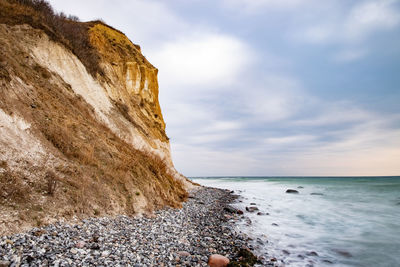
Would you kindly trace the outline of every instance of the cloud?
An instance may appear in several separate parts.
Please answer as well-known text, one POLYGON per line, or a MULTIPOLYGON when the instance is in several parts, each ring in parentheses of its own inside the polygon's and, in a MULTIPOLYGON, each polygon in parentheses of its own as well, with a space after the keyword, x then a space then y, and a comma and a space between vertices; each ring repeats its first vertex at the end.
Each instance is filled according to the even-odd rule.
POLYGON ((298 119, 292 121, 293 125, 300 126, 325 126, 329 125, 331 126, 347 124, 353 124, 370 120, 376 116, 370 112, 356 106, 352 102, 348 101, 335 102, 331 103, 326 103, 320 99, 316 99, 310 108, 314 110, 318 110, 317 114, 314 112, 305 117, 298 119))
POLYGON ((238 97, 239 103, 236 105, 246 114, 256 120, 266 122, 278 121, 281 120, 286 119, 295 114, 305 101, 304 94, 301 83, 295 78, 288 74, 271 72, 260 74, 255 83, 248 83, 242 91, 242 95, 238 97))
POLYGON ((272 137, 264 139, 264 142, 269 145, 285 145, 296 144, 313 141, 314 139, 315 141, 316 137, 312 135, 291 135, 293 136, 276 137, 272 137))
POLYGON ((400 167, 398 164, 398 159, 400 155, 400 129, 393 128, 389 125, 394 122, 399 122, 399 118, 377 116, 370 121, 366 121, 343 130, 334 132, 338 137, 333 141, 319 144, 319 145, 308 150, 302 151, 297 166, 303 166, 305 169, 304 173, 314 173, 314 175, 393 175, 400 175, 400 167))
POLYGON ((206 89, 231 85, 235 80, 240 79, 241 72, 252 62, 253 58, 250 47, 244 42, 236 37, 221 33, 203 31, 193 34, 186 35, 180 38, 165 43, 156 49, 148 53, 150 59, 160 70, 159 75, 161 84, 168 87, 183 88, 189 90, 194 87, 198 90, 208 90, 206 89))
POLYGON ((266 10, 267 9, 291 9, 312 2, 312 0, 278 0, 280 1, 274 0, 223 0, 224 7, 233 8, 237 10, 248 13, 258 13, 266 10))
POLYGON ((204 176, 227 175, 239 175, 247 172, 247 175, 251 174, 250 170, 258 168, 259 161, 255 159, 252 155, 246 153, 246 151, 224 151, 214 148, 210 148, 206 146, 202 146, 186 144, 181 144, 176 142, 171 144, 172 150, 172 154, 174 158, 174 163, 178 168, 181 171, 186 175, 191 176, 204 176))
POLYGON ((364 1, 356 4, 347 12, 342 15, 339 13, 335 16, 318 17, 318 21, 314 21, 312 26, 307 27, 302 31, 297 33, 298 38, 299 38, 306 42, 319 44, 330 43, 360 43, 374 34, 383 31, 389 30, 399 25, 400 21, 400 12, 397 5, 398 1, 388 0, 375 0, 373 1, 364 1))
POLYGON ((376 0, 374 1, 368 1, 357 5, 352 9, 343 26, 344 33, 344 37, 349 40, 357 40, 361 41, 375 32, 394 28, 400 23, 400 14, 398 9, 395 5, 399 1, 391 0, 376 0))
MULTIPOLYGON (((173 142, 172 145, 175 162, 178 168, 188 175, 196 176, 231 175, 339 175, 343 176, 356 175, 399 175, 400 167, 397 163, 400 155, 400 129, 392 129, 391 124, 400 122, 400 118, 395 116, 389 117, 371 113, 371 116, 356 124, 349 124, 340 131, 336 128, 319 131, 313 126, 303 129, 306 132, 310 130, 311 134, 302 134, 266 137, 260 140, 260 133, 252 137, 247 146, 242 146, 237 149, 232 148, 212 147, 206 145, 186 144, 173 142), (327 141, 322 140, 324 135, 334 135, 334 139, 327 141)), ((237 142, 241 142, 240 138, 237 142)))

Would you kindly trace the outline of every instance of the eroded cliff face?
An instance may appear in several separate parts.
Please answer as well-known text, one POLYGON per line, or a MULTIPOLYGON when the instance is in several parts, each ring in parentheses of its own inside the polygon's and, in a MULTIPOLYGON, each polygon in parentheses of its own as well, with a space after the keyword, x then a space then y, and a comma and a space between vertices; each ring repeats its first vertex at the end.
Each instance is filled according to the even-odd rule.
POLYGON ((0 226, 0 234, 6 234, 64 218, 68 219, 89 216, 126 214, 138 214, 165 206, 179 207, 186 196, 186 190, 193 186, 187 179, 175 170, 171 158, 168 138, 165 133, 165 125, 158 100, 157 69, 149 63, 141 53, 139 46, 135 45, 122 33, 100 22, 86 23, 91 44, 98 54, 101 73, 90 73, 80 59, 67 46, 53 40, 42 30, 26 24, 20 25, 16 23, 0 24, 0 226))

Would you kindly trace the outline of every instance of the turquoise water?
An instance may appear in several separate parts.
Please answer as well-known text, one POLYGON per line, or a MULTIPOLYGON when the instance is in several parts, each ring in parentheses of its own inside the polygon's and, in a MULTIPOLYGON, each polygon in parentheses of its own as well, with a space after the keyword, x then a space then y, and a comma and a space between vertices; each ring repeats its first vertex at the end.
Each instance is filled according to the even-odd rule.
POLYGON ((225 177, 211 178, 192 178, 196 182, 208 186, 230 189, 241 195, 241 201, 236 204, 241 210, 254 201, 261 212, 270 214, 259 216, 254 213, 244 213, 253 222, 249 225, 243 223, 240 229, 256 239, 260 238, 263 244, 256 242, 257 250, 269 257, 276 257, 281 266, 400 266, 400 177, 268 177, 225 177), (298 190, 300 194, 289 194, 285 193, 288 188, 298 190))

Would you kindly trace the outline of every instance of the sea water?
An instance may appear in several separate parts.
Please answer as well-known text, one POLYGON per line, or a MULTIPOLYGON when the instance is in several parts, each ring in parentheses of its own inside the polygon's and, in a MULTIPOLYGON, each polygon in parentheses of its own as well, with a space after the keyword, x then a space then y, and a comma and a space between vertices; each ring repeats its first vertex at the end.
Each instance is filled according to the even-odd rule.
POLYGON ((244 177, 210 177, 208 178, 193 178, 194 181, 203 185, 233 190, 242 197, 235 206, 243 210, 254 202, 260 211, 267 215, 258 215, 254 213, 245 212, 252 224, 242 223, 241 230, 246 233, 254 239, 259 253, 278 259, 279 265, 295 266, 400 266, 400 177, 244 177), (285 193, 288 188, 298 190, 298 194, 285 193))

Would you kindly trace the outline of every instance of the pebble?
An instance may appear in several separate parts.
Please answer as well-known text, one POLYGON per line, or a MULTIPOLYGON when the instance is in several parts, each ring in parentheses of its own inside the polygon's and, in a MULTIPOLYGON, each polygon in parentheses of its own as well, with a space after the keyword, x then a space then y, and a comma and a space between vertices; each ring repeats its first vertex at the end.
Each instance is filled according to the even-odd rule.
POLYGON ((178 251, 177 254, 182 257, 187 257, 191 255, 189 252, 183 251, 178 251))
POLYGON ((239 219, 238 211, 230 212, 224 209, 236 200, 238 196, 232 194, 227 190, 204 187, 192 192, 188 200, 181 209, 165 208, 154 212, 154 216, 131 217, 127 216, 87 218, 75 225, 60 222, 26 232, 0 238, 0 267, 9 266, 132 266, 207 266, 210 254, 218 254, 223 255, 232 260, 237 258, 237 252, 242 247, 251 247, 246 235, 240 232, 236 223, 239 219), (226 215, 230 216, 234 219, 227 219, 226 215))
POLYGON ((76 247, 78 248, 82 248, 87 244, 83 241, 79 241, 76 243, 76 247))

